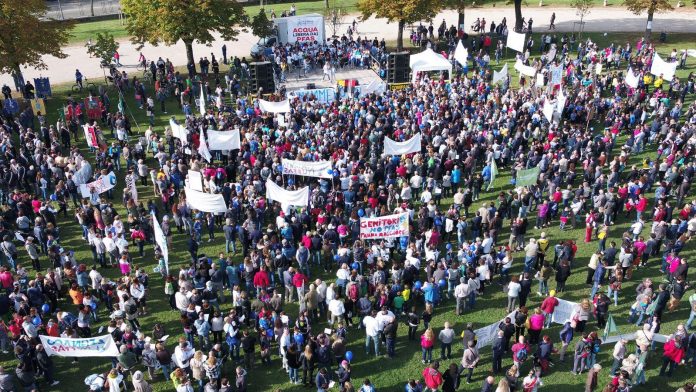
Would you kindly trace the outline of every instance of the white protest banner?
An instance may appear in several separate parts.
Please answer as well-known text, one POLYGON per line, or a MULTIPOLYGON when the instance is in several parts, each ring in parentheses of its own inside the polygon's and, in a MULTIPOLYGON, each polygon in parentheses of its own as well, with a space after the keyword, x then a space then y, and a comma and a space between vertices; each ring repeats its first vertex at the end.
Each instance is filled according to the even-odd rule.
POLYGON ((199 102, 199 111, 201 116, 205 116, 206 112, 206 105, 203 87, 203 85, 201 82, 201 88, 199 102))
POLYGON ((662 75, 664 80, 671 81, 674 77, 678 63, 676 62, 668 63, 663 60, 657 53, 655 53, 650 71, 650 73, 656 76, 662 75))
POLYGON ((285 113, 290 112, 290 101, 287 99, 283 101, 279 102, 273 102, 259 99, 259 108, 264 112, 281 113, 285 113))
POLYGON ((553 66, 550 68, 551 76, 550 84, 554 85, 558 85, 562 83, 562 78, 563 68, 560 66, 553 66))
POLYGON ((502 68, 500 72, 494 71, 493 77, 492 80, 492 84, 496 84, 498 82, 502 80, 505 80, 508 76, 508 65, 506 62, 503 68, 502 68))
POLYGON ((596 75, 601 75, 603 68, 603 64, 599 63, 596 65, 595 72, 596 70, 596 75))
POLYGON ((38 335, 46 352, 49 356, 74 357, 115 357, 119 355, 119 351, 115 344, 111 335, 106 335, 88 338, 67 338, 38 335))
POLYGON ((203 178, 201 172, 193 170, 189 170, 188 173, 188 187, 196 191, 203 192, 203 178))
POLYGON ((234 129, 230 131, 221 131, 209 130, 207 131, 208 141, 208 146, 210 150, 233 150, 240 149, 240 135, 238 129, 234 129))
POLYGON ((495 323, 489 325, 475 330, 474 333, 476 337, 477 343, 477 349, 480 349, 492 343, 497 334, 499 327, 500 323, 504 321, 508 317, 514 320, 514 316, 517 311, 513 311, 499 321, 495 323))
POLYGON ((468 52, 466 48, 463 46, 461 39, 458 43, 454 53, 454 59, 458 62, 463 66, 467 65, 468 52))
POLYGON ((75 172, 72 176, 73 181, 77 187, 85 183, 91 178, 92 174, 92 169, 91 164, 87 161, 83 159, 80 169, 75 172))
POLYGON ((266 197, 270 200, 276 201, 280 203, 283 210, 287 213, 291 206, 308 206, 309 202, 309 187, 305 187, 299 190, 291 191, 284 189, 276 184, 269 178, 266 182, 266 197))
POLYGON ((200 137, 199 138, 199 142, 198 153, 208 162, 210 162, 212 157, 208 148, 207 143, 205 139, 205 137, 201 128, 200 132, 199 133, 200 137))
POLYGON ((324 35, 324 19, 320 16, 298 16, 287 19, 287 42, 292 44, 297 42, 304 43, 311 43, 316 41, 322 44, 322 38, 324 35))
POLYGON ((637 88, 639 84, 639 77, 635 74, 633 72, 631 68, 630 67, 626 75, 625 80, 626 85, 627 85, 632 88, 637 88))
POLYGON ((312 162, 299 161, 297 160, 282 159, 282 173, 284 174, 331 179, 333 178, 332 169, 332 164, 330 161, 312 162))
POLYGON ((80 185, 80 190, 83 198, 89 198, 92 194, 92 189, 96 194, 100 194, 109 190, 113 188, 116 184, 116 175, 111 171, 108 175, 103 175, 96 180, 90 183, 80 185))
POLYGON ((421 151, 421 134, 419 133, 407 141, 403 142, 398 142, 386 137, 384 141, 384 155, 402 155, 421 151))
POLYGON ((409 216, 408 211, 404 213, 384 216, 373 218, 360 218, 360 239, 379 239, 409 236, 409 216))
POLYGON ((523 75, 533 77, 536 73, 537 71, 535 67, 529 66, 524 65, 521 60, 517 60, 514 67, 517 71, 523 75))
POLYGON ((168 267, 168 246, 167 239, 157 219, 157 217, 153 211, 151 214, 153 221, 154 235, 156 243, 159 247, 162 253, 165 263, 165 267, 166 271, 161 271, 162 273, 167 274, 169 270, 168 267))
POLYGON ((203 212, 220 213, 225 213, 227 209, 224 198, 222 194, 213 194, 197 191, 185 186, 186 203, 191 207, 203 212))
POLYGON ((138 194, 136 180, 134 174, 130 174, 125 177, 126 187, 130 192, 132 198, 137 204, 138 200, 138 194))
POLYGON ((301 89, 290 92, 288 95, 291 98, 298 98, 301 100, 306 96, 313 95, 317 102, 324 103, 331 103, 335 101, 336 95, 336 90, 333 88, 323 88, 319 89, 301 89))
POLYGON ((553 118, 553 114, 555 110, 555 103, 552 103, 548 97, 547 96, 542 112, 549 122, 552 122, 553 118))
POLYGON ((172 133, 172 136, 176 138, 181 140, 182 144, 183 145, 187 145, 187 138, 188 132, 187 128, 183 126, 176 123, 172 117, 169 122, 172 133))
POLYGON ((696 57, 696 49, 688 49, 687 51, 687 55, 692 57, 696 57))
POLYGON ((564 324, 567 320, 571 320, 571 317, 574 311, 578 304, 577 303, 557 298, 559 303, 557 307, 554 310, 552 317, 552 322, 559 324, 564 324))
POLYGON ((522 53, 524 52, 526 34, 522 33, 518 33, 510 30, 508 34, 506 46, 512 49, 522 53))

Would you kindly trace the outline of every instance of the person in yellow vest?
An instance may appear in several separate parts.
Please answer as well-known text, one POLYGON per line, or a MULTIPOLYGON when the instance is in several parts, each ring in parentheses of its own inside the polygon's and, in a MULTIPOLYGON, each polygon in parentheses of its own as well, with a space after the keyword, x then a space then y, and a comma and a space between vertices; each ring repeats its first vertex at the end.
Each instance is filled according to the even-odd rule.
POLYGON ((663 75, 664 74, 660 74, 658 78, 655 79, 654 84, 653 84, 656 90, 661 89, 662 86, 664 82, 663 75))
MULTIPOLYGON (((545 254, 549 246, 549 241, 546 237, 546 232, 541 232, 540 237, 537 241, 538 251, 537 261, 539 266, 542 266, 544 263, 545 254)), ((539 269, 538 267, 537 270, 539 269)))

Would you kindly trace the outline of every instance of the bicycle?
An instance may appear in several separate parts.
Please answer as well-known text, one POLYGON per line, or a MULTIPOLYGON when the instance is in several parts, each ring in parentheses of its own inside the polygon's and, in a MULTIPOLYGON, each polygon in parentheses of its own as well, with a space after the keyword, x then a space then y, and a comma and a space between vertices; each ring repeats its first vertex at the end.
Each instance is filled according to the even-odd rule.
POLYGON ((87 81, 87 79, 83 79, 82 87, 81 85, 77 83, 73 84, 71 90, 75 93, 81 92, 84 88, 90 91, 94 91, 97 87, 96 84, 87 81))

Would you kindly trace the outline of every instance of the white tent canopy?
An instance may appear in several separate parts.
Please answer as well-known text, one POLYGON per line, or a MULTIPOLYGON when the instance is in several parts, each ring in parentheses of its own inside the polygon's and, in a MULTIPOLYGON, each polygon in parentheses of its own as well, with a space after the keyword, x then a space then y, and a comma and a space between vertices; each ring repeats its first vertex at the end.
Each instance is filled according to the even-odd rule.
POLYGON ((413 81, 415 81, 418 72, 437 71, 448 71, 449 78, 451 78, 452 66, 451 62, 441 55, 428 48, 424 51, 410 56, 410 60, 409 64, 413 75, 413 81))

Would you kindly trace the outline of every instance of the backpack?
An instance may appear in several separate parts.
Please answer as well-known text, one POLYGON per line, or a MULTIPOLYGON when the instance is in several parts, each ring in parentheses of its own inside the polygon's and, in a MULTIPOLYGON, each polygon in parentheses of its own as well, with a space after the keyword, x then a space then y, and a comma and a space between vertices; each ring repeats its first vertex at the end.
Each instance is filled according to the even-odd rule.
POLYGON ((127 313, 131 315, 136 313, 137 311, 137 307, 135 304, 131 303, 132 304, 128 304, 126 308, 127 313))
POLYGON ((592 347, 592 352, 595 354, 599 353, 600 349, 600 342, 598 341, 594 341, 592 347))
POLYGON ((516 353, 515 357, 518 362, 524 362, 528 357, 528 353, 526 348, 522 348, 516 353))

